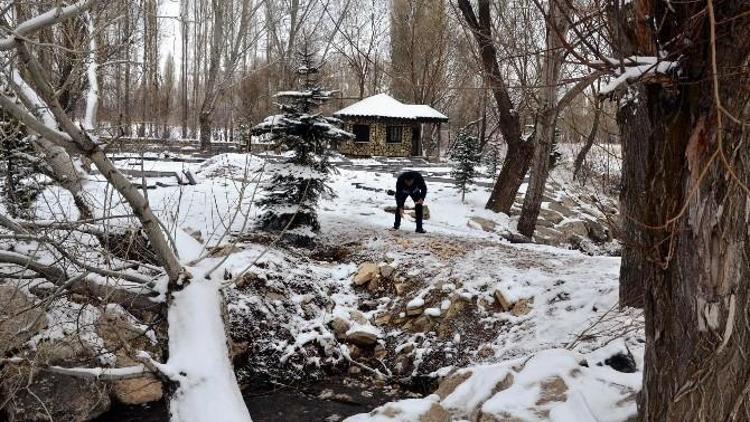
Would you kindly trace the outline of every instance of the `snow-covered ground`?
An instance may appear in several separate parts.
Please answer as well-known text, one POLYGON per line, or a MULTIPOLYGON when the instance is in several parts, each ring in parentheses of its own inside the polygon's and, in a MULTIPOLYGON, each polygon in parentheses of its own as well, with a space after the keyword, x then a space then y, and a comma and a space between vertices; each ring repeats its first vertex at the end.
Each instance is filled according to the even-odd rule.
MULTIPOLYGON (((213 296, 219 283, 237 281, 226 289, 232 338, 243 350, 237 368, 241 380, 264 374, 282 379, 286 377, 322 376, 329 368, 360 368, 350 372, 408 384, 408 379, 433 378, 455 386, 436 395, 391 403, 351 421, 417 421, 428 412, 445 412, 452 421, 481 416, 489 420, 620 421, 635 414, 634 394, 639 390, 643 353, 641 319, 637 312, 617 310, 618 257, 591 257, 574 251, 533 244, 513 245, 502 239, 515 227, 513 217, 484 210, 488 187, 475 187, 462 204, 459 194, 448 183, 428 182, 426 235, 413 234, 413 223, 407 218, 399 232, 388 232, 394 217, 384 209, 396 204, 386 191, 395 187, 393 170, 369 171, 383 162, 372 160, 354 160, 331 176, 330 184, 337 196, 323 200, 320 206, 321 233, 318 248, 311 252, 280 246, 268 247, 268 238, 256 236, 251 227, 259 210, 254 204, 262 193, 257 184, 267 178, 262 156, 223 153, 204 162, 140 161, 135 157, 117 162, 120 168, 164 172, 193 172, 198 185, 176 185, 174 177, 148 177, 148 200, 180 245, 183 262, 206 256, 200 264, 202 274, 217 266, 204 288, 213 296), (374 280, 357 286, 352 280, 366 262, 379 268, 374 280), (619 372, 608 363, 614 355, 633 359, 634 373, 619 372)), ((91 199, 110 215, 130 214, 98 175, 85 185, 91 199)), ((52 218, 73 207, 63 192, 50 190, 38 206, 40 215, 52 218), (57 197, 63 203, 50 209, 57 197)), ((426 172, 449 175, 450 166, 416 166, 426 172)), ((122 224, 122 219, 112 219, 106 224, 122 224)))

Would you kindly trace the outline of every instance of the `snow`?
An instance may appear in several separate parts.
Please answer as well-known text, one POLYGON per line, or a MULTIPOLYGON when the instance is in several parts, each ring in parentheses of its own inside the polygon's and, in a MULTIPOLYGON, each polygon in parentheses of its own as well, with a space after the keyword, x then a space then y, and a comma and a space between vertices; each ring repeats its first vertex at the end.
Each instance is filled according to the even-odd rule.
POLYGON ((423 307, 425 302, 424 301, 421 297, 416 297, 410 301, 406 304, 407 309, 414 309, 418 308, 423 307))
POLYGON ((618 69, 616 70, 617 76, 600 89, 599 93, 603 95, 609 94, 623 84, 635 79, 637 79, 649 74, 667 74, 677 68, 677 62, 671 61, 659 61, 657 62, 637 65, 625 67, 624 72, 618 69))
POLYGON ((516 359, 488 365, 481 365, 460 370, 456 373, 471 375, 443 400, 434 394, 422 399, 408 399, 389 403, 366 414, 361 414, 348 418, 345 422, 370 422, 419 421, 435 403, 454 414, 468 418, 480 410, 482 415, 493 415, 486 420, 511 420, 567 422, 610 422, 627 420, 637 413, 634 400, 623 402, 623 398, 639 390, 641 379, 640 374, 624 374, 605 366, 597 366, 589 356, 562 349, 549 349, 537 353, 528 360, 516 359))
POLYGON ((200 277, 195 279, 180 292, 176 292, 168 314, 169 330, 169 346, 170 356, 166 365, 172 374, 178 374, 179 386, 170 401, 171 421, 212 422, 218 420, 229 422, 246 422, 252 420, 244 403, 229 357, 225 334, 225 326, 222 320, 220 284, 200 277))
POLYGON ((86 73, 89 86, 86 95, 86 103, 85 116, 83 122, 83 128, 89 131, 93 131, 96 125, 96 121, 99 97, 99 87, 97 79, 97 71, 98 65, 96 59, 96 36, 93 16, 87 12, 87 24, 89 39, 89 49, 86 64, 86 73))
MULTIPOLYGON (((348 335, 358 330, 374 334, 380 343, 400 351, 414 349, 414 367, 406 375, 446 375, 455 366, 462 366, 472 377, 444 400, 432 397, 388 404, 404 420, 415 420, 435 403, 458 411, 483 404, 488 412, 507 408, 526 421, 529 406, 539 401, 539 381, 557 374, 571 389, 565 401, 549 404, 550 419, 562 421, 592 420, 587 412, 602 420, 615 420, 633 409, 614 406, 631 391, 637 391, 642 369, 642 347, 615 340, 603 349, 600 341, 573 342, 581 331, 616 305, 619 258, 586 256, 578 252, 537 245, 511 245, 502 240, 502 234, 512 230, 514 218, 483 209, 489 188, 477 185, 462 204, 453 186, 440 180, 452 167, 406 164, 431 175, 427 201, 432 217, 424 222, 429 235, 413 236, 408 217, 399 233, 383 231, 393 223, 393 215, 383 210, 396 202, 385 191, 395 187, 394 170, 384 170, 378 160, 354 160, 329 176, 336 198, 323 199, 319 212, 323 234, 349 249, 348 240, 361 239, 374 262, 389 262, 401 276, 412 278, 409 292, 401 297, 380 297, 367 312, 359 312, 362 296, 351 284, 358 261, 332 264, 298 258, 297 252, 241 241, 211 281, 204 278, 205 270, 220 263, 223 256, 209 256, 189 269, 194 277, 184 290, 176 293, 169 317, 170 359, 159 367, 182 383, 172 404, 175 415, 203 420, 247 420, 247 412, 242 406, 223 337, 225 328, 219 314, 221 292, 227 295, 232 330, 252 323, 237 317, 266 318, 274 332, 263 331, 252 338, 270 351, 269 367, 295 366, 300 373, 351 357, 345 345, 337 342, 329 324, 336 315, 350 322, 348 335), (428 332, 412 335, 375 324, 376 319, 387 309, 395 316, 406 307, 424 307, 429 319, 445 319, 456 297, 471 303, 478 316, 469 331, 455 332, 442 339, 428 332), (596 364, 629 347, 633 351, 639 372, 623 375, 596 364), (229 286, 220 292, 222 271, 234 275, 261 256, 261 267, 251 268, 258 281, 244 288, 229 286), (530 300, 530 313, 519 317, 497 310, 493 303, 496 289, 511 301, 530 300), (486 324, 491 326, 490 336, 482 342, 493 355, 489 363, 466 346, 486 324), (449 360, 450 366, 430 367, 436 349, 469 356, 470 363, 449 360), (497 225, 493 233, 469 222, 472 217, 483 217, 497 225), (516 381, 505 393, 492 389, 510 373, 516 381), (455 244, 456 250, 441 259, 433 248, 455 244), (582 371, 580 377, 569 374, 574 369, 582 371), (578 365, 585 359, 589 368, 578 365), (558 350, 568 344, 572 350, 558 350)), ((167 186, 148 191, 149 200, 175 240, 182 262, 190 262, 214 246, 229 246, 235 239, 222 233, 242 231, 246 218, 251 225, 257 212, 251 192, 270 177, 275 157, 222 153, 200 164, 145 160, 144 166, 154 171, 191 169, 199 182, 194 186, 167 186)), ((594 337, 606 339, 610 332, 630 330, 640 320, 638 314, 614 312, 594 337)), ((100 204, 106 196, 105 183, 89 183, 89 194, 100 204)), ((129 211, 115 194, 111 215, 126 215, 129 211)), ((136 156, 115 163, 122 168, 141 168, 136 156)), ((350 420, 392 420, 378 412, 350 420)), ((61 198, 65 208, 66 193, 52 189, 44 194, 61 198)), ((149 184, 168 179, 149 176, 149 184)), ((122 224, 116 219, 107 224, 122 224)))
POLYGON ((425 105, 415 105, 402 103, 386 94, 377 94, 357 102, 334 113, 335 116, 353 116, 382 117, 408 119, 434 119, 448 121, 448 117, 429 106, 425 105))
POLYGON ((364 414, 351 417, 346 419, 347 422, 414 422, 422 420, 420 417, 429 411, 430 407, 437 401, 437 396, 432 395, 424 399, 408 399, 388 404, 382 407, 382 411, 385 415, 379 414, 372 416, 364 414))

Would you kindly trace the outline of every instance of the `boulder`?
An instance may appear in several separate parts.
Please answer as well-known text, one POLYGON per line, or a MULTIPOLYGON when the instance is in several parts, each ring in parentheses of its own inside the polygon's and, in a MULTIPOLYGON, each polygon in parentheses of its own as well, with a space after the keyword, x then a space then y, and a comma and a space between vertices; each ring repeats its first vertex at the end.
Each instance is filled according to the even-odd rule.
POLYGON ((497 224, 493 221, 482 217, 476 216, 471 216, 467 224, 470 227, 477 227, 481 228, 484 232, 494 232, 497 224))
POLYGON ((598 221, 590 219, 588 219, 583 222, 587 229, 587 234, 589 238, 595 242, 602 243, 612 240, 608 229, 605 225, 598 221))
POLYGON ((378 276, 379 272, 378 267, 375 263, 371 262, 366 262, 361 264, 354 279, 354 283, 358 286, 361 286, 369 282, 378 276))
POLYGON ((348 332, 346 336, 347 342, 351 343, 358 346, 364 347, 368 347, 372 346, 377 343, 378 336, 373 332, 369 330, 359 329, 353 329, 348 332))
POLYGON ((502 311, 506 312, 512 309, 513 307, 513 303, 508 300, 500 290, 495 290, 494 295, 495 299, 502 311))
POLYGON ((564 380, 558 376, 554 376, 544 379, 540 384, 540 389, 539 398, 535 404, 540 406, 552 402, 565 402, 567 399, 567 393, 569 389, 564 380))
POLYGON ((565 201, 565 204, 552 200, 547 204, 546 209, 556 212, 562 215, 563 217, 568 218, 573 217, 574 213, 570 206, 575 205, 569 201, 565 201))
POLYGON ((384 264, 380 266, 380 275, 385 278, 387 279, 391 278, 395 271, 395 269, 392 265, 388 264, 384 264))
POLYGON ((566 217, 558 211, 550 209, 546 209, 542 208, 539 214, 539 220, 545 221, 554 225, 561 223, 566 217))
POLYGON ((332 321, 329 324, 332 329, 333 329, 335 337, 340 340, 346 339, 348 330, 350 329, 350 323, 346 320, 340 317, 334 317, 332 321))
POLYGON ((463 371, 461 372, 457 372, 449 376, 442 381, 439 386, 435 393, 443 400, 455 391, 455 389, 469 378, 471 377, 472 373, 471 371, 463 371))
POLYGON ((531 300, 529 299, 521 299, 516 302, 511 310, 511 312, 514 316, 519 317, 527 314, 530 312, 531 308, 530 304, 531 300))
POLYGON ((451 422, 451 417, 450 413, 443 408, 439 403, 433 403, 427 412, 420 416, 419 422, 451 422))
POLYGON ((142 377, 131 379, 114 382, 112 386, 112 393, 115 399, 121 403, 129 405, 140 405, 161 400, 163 396, 163 390, 162 383, 153 377, 142 377))
POLYGON ((584 238, 588 236, 588 229, 583 221, 577 220, 571 220, 573 221, 568 221, 556 227, 556 228, 562 235, 565 240, 580 238, 584 238))

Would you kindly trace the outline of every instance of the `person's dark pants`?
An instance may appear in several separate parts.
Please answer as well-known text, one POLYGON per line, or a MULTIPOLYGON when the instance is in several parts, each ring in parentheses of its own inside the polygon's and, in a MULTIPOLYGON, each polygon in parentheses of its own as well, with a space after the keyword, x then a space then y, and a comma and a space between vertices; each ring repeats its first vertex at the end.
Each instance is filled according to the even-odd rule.
POLYGON ((394 228, 400 228, 401 220, 401 215, 398 208, 403 209, 406 198, 410 196, 415 203, 415 211, 416 227, 417 231, 422 229, 423 221, 423 205, 416 203, 420 198, 414 195, 407 195, 401 196, 397 194, 396 197, 397 208, 395 217, 394 228))

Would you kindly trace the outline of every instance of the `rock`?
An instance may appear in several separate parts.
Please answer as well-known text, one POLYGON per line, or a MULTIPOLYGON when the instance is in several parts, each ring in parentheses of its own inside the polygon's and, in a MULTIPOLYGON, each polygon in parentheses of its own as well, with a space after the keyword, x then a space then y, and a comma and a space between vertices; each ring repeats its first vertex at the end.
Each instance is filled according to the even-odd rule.
POLYGON ((397 295, 402 296, 406 291, 408 287, 409 286, 405 283, 395 283, 394 286, 397 295))
POLYGON ((388 324, 391 322, 392 316, 391 314, 387 313, 384 314, 375 318, 374 323, 379 326, 383 326, 388 324))
POLYGON ((412 327, 415 332, 420 332, 424 333, 432 330, 434 323, 432 319, 426 316, 421 316, 414 320, 412 327))
POLYGON ((353 321, 361 325, 367 325, 368 323, 368 319, 365 315, 365 314, 360 311, 356 310, 353 310, 349 312, 349 316, 352 322, 353 321))
POLYGON ((395 268, 391 265, 387 264, 385 264, 380 266, 380 275, 385 278, 390 279, 394 272, 395 272, 395 268))
POLYGON ((363 347, 368 347, 373 345, 377 343, 378 338, 376 334, 368 330, 356 329, 347 333, 346 338, 347 342, 363 347))
POLYGON ((531 299, 521 299, 516 302, 511 310, 511 314, 518 317, 525 315, 529 313, 531 309, 530 305, 531 299))
POLYGON ((41 331, 47 324, 46 314, 43 310, 33 306, 33 301, 22 291, 16 287, 5 285, 0 285, 0 329, 0 356, 4 355, 7 350, 19 347, 41 331))
POLYGON ((129 405, 139 405, 161 400, 163 396, 163 390, 161 382, 151 377, 143 377, 113 382, 112 391, 114 398, 121 403, 129 405))
POLYGON ((506 312, 512 309, 513 305, 510 301, 508 301, 500 290, 495 290, 494 295, 495 298, 502 311, 506 312))
POLYGON ((562 222, 566 217, 559 212, 551 209, 546 209, 542 208, 539 214, 539 218, 553 224, 558 224, 562 222))
POLYGON ((451 418, 449 413, 438 403, 433 403, 427 412, 420 416, 419 422, 450 422, 451 418))
POLYGON ((406 311, 406 315, 409 316, 418 316, 422 315, 424 311, 424 307, 418 306, 420 307, 413 307, 411 308, 407 307, 406 311))
POLYGON ((573 220, 564 223, 556 227, 556 228, 562 235, 565 240, 580 238, 584 238, 588 236, 588 230, 584 222, 579 220, 573 220))
POLYGON ((487 232, 494 232, 497 224, 493 221, 482 217, 476 216, 472 216, 469 220, 467 224, 470 227, 478 227, 487 232))
POLYGON ((558 376, 555 376, 544 379, 540 384, 541 390, 539 394, 539 398, 535 404, 540 406, 552 402, 565 402, 567 399, 567 393, 569 389, 564 380, 558 376))
POLYGON ((424 306, 425 304, 423 298, 417 297, 409 301, 406 305, 406 316, 417 316, 422 314, 424 310, 424 306))
POLYGON ((588 219, 583 222, 587 229, 587 234, 590 239, 594 241, 599 243, 603 243, 611 240, 611 237, 608 228, 598 221, 588 219))
POLYGON ((534 233, 534 237, 538 242, 550 245, 560 245, 562 237, 563 237, 561 232, 553 228, 545 227, 537 227, 534 233))
POLYGON ((625 373, 635 373, 637 370, 637 366, 633 357, 630 352, 626 353, 620 352, 608 358, 603 363, 608 366, 617 371, 625 373))
POLYGON ((567 201, 569 202, 563 201, 567 204, 564 204, 554 200, 552 200, 547 204, 546 209, 556 212, 562 215, 563 217, 568 218, 573 217, 574 213, 571 208, 565 205, 575 205, 571 202, 567 201))
POLYGON ((366 262, 361 264, 355 277, 354 282, 357 286, 361 286, 369 282, 373 279, 378 276, 379 272, 378 268, 376 264, 372 262, 366 262))
POLYGON ((463 371, 461 372, 457 372, 449 376, 442 381, 439 386, 435 393, 443 400, 455 391, 456 388, 469 378, 471 377, 472 373, 471 371, 463 371))
MULTIPOLYGON (((431 216, 431 214, 429 206, 425 205, 423 205, 423 220, 429 220, 431 216)), ((416 218, 415 212, 412 208, 412 210, 408 210, 405 212, 413 218, 416 218)))
POLYGON ((347 333, 350 328, 350 323, 344 319, 340 317, 334 317, 332 321, 329 324, 333 330, 336 338, 342 340, 347 338, 347 333))

